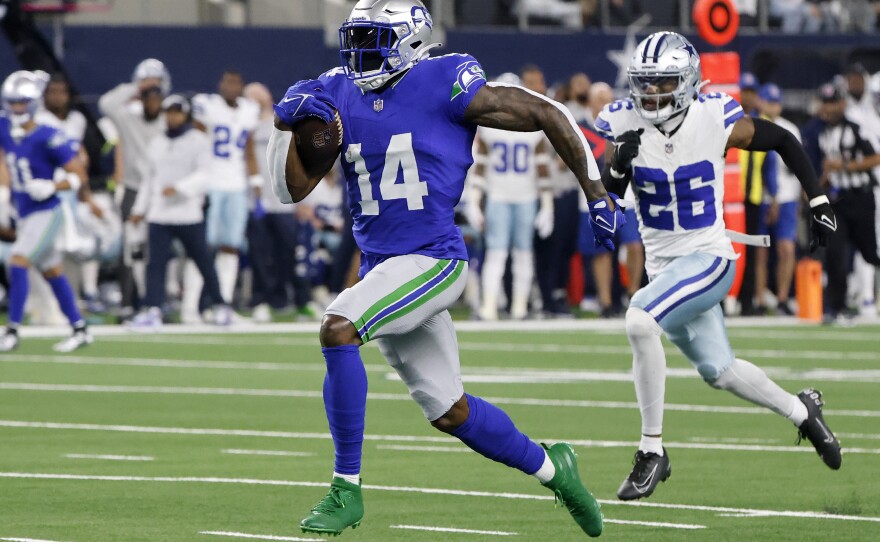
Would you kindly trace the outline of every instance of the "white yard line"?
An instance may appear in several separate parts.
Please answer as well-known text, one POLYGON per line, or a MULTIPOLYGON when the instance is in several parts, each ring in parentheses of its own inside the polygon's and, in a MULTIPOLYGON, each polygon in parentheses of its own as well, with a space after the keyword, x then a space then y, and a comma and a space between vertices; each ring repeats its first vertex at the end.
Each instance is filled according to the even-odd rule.
POLYGON ((669 523, 661 522, 637 521, 633 520, 624 520, 604 518, 604 523, 628 525, 634 525, 654 527, 690 530, 706 529, 706 525, 690 524, 669 523))
MULTIPOLYGON (((102 357, 76 356, 54 356, 9 354, 0 358, 0 363, 25 363, 108 366, 201 369, 220 369, 266 371, 309 371, 322 372, 326 371, 326 365, 322 363, 293 363, 269 362, 223 361, 173 359, 102 357)), ((388 365, 365 364, 367 371, 376 372, 388 372, 388 365)))
POLYGON ((751 438, 711 437, 689 437, 688 442, 707 443, 741 444, 774 444, 779 442, 779 439, 751 438))
POLYGON ((224 449, 220 452, 224 454, 237 455, 273 456, 298 457, 311 457, 317 454, 310 452, 282 451, 284 450, 260 450, 238 449, 224 449))
MULTIPOLYGON (((322 363, 297 363, 191 360, 136 358, 110 358, 79 356, 45 356, 9 354, 0 358, 0 363, 25 363, 100 366, 141 367, 181 369, 280 371, 325 372, 326 366, 322 363)), ((463 369, 464 382, 477 383, 516 384, 529 383, 554 384, 568 384, 584 382, 632 382, 632 371, 573 370, 562 368, 515 368, 468 366, 463 369)), ((807 380, 861 383, 880 383, 880 370, 814 368, 802 370, 785 367, 764 367, 765 372, 776 380, 807 380)), ((667 378, 696 379, 700 376, 695 370, 688 368, 667 368, 667 378)), ((368 372, 385 373, 385 378, 398 381, 400 377, 385 365, 375 364, 364 364, 368 372)))
POLYGON ((849 342, 854 341, 877 343, 877 332, 876 328, 862 332, 850 330, 846 331, 819 331, 814 329, 788 330, 732 329, 728 331, 728 335, 733 338, 779 340, 815 340, 819 341, 834 340, 849 342))
MULTIPOLYGON (((149 337, 135 334, 122 326, 91 326, 90 330, 96 337, 130 337, 141 342, 159 340, 170 335, 196 334, 200 335, 259 334, 273 335, 286 334, 312 334, 316 338, 320 327, 318 322, 306 323, 276 323, 264 324, 242 323, 227 327, 204 325, 188 325, 172 324, 163 326, 162 333, 149 337)), ((581 319, 577 320, 515 321, 489 322, 456 321, 455 326, 458 331, 469 332, 624 332, 624 320, 581 319)), ((778 330, 768 330, 760 328, 785 328, 790 333, 812 334, 818 331, 833 338, 838 334, 825 330, 821 332, 819 326, 792 318, 769 317, 757 318, 733 318, 725 319, 727 327, 731 329, 758 329, 770 335, 778 330)), ((21 332, 23 337, 63 337, 69 335, 69 326, 24 326, 21 332)), ((866 334, 878 328, 867 323, 865 327, 866 334)), ((852 330, 840 331, 842 335, 857 333, 852 330)))
MULTIPOLYGON (((225 388, 155 386, 133 386, 85 385, 29 383, 7 383, 0 383, 0 389, 24 391, 49 392, 142 394, 242 396, 300 398, 323 399, 323 393, 317 390, 225 388)), ((637 403, 631 402, 525 398, 495 397, 485 396, 485 400, 501 405, 516 405, 550 407, 625 409, 638 409, 637 403)), ((670 403, 665 405, 665 411, 749 414, 772 414, 769 410, 756 407, 745 407, 680 404, 670 403)), ((828 415, 855 417, 880 417, 880 411, 868 410, 839 410, 829 409, 824 411, 828 415)), ((409 394, 377 393, 368 393, 368 400, 395 401, 411 401, 409 394)))
MULTIPOLYGON (((129 482, 190 483, 281 486, 294 487, 315 487, 326 488, 327 482, 316 482, 281 480, 211 477, 161 477, 86 475, 41 473, 0 472, 0 478, 21 479, 96 481, 129 482)), ((599 502, 605 505, 687 510, 722 513, 758 515, 769 517, 783 517, 880 523, 880 517, 846 515, 809 511, 771 510, 653 502, 608 500, 600 499, 599 502)), ((386 486, 364 484, 363 489, 379 491, 475 497, 549 501, 554 499, 551 495, 508 493, 402 486, 386 486)))
POLYGON ((390 525, 390 529, 397 529, 421 531, 469 534, 473 534, 493 536, 516 536, 520 533, 512 532, 468 529, 445 527, 422 526, 412 525, 390 525))
MULTIPOLYGON (((497 352, 530 354, 537 353, 545 354, 620 355, 631 356, 630 346, 620 345, 579 345, 544 343, 504 343, 460 341, 458 345, 461 351, 497 352)), ((850 360, 869 361, 880 361, 880 353, 873 351, 805 350, 777 349, 735 349, 736 354, 745 358, 762 359, 787 359, 831 361, 846 361, 850 360)), ((245 339, 238 337, 193 337, 181 336, 159 337, 153 336, 144 338, 144 336, 129 337, 125 336, 110 339, 127 342, 177 343, 182 344, 260 346, 272 345, 279 346, 318 346, 314 340, 279 337, 260 339, 245 339)), ((675 348, 669 348, 667 354, 673 357, 683 357, 675 348)))
POLYGON ((252 534, 236 532, 216 531, 202 531, 198 534, 248 539, 277 541, 300 542, 314 542, 319 541, 323 542, 324 539, 318 538, 310 538, 292 537, 269 535, 252 534))
POLYGON ((65 454, 64 457, 72 459, 92 459, 99 460, 122 461, 140 461, 142 462, 153 461, 156 459, 151 456, 136 456, 114 455, 83 454, 65 454))
POLYGON ((426 446, 408 445, 377 445, 376 449, 399 451, 435 452, 446 453, 469 453, 473 451, 469 448, 463 447, 426 446))
POLYGON ((853 433, 839 433, 836 435, 840 438, 867 439, 865 440, 880 440, 880 434, 875 434, 853 433))
MULTIPOLYGON (((41 422, 33 422, 0 420, 0 427, 66 430, 81 430, 165 434, 208 435, 239 436, 296 439, 329 440, 333 437, 328 433, 297 433, 293 432, 219 429, 127 426, 41 422)), ((679 448, 706 450, 747 451, 794 453, 815 453, 811 446, 775 446, 719 443, 663 442, 670 449, 679 448)), ((417 442, 450 444, 459 442, 451 437, 436 436, 390 435, 365 434, 364 438, 368 441, 389 442, 417 442)), ((600 448, 634 448, 639 444, 635 441, 620 441, 541 438, 536 440, 552 442, 563 440, 577 446, 600 448)), ((843 447, 846 454, 880 454, 880 449, 843 447)))
POLYGON ((42 539, 22 538, 0 537, 0 541, 15 542, 56 542, 58 541, 46 540, 42 539))
MULTIPOLYGON (((10 354, 0 358, 0 363, 22 363, 162 368, 183 369, 277 371, 325 372, 325 363, 293 363, 136 358, 112 358, 81 356, 46 356, 10 354)), ((463 377, 468 382, 493 383, 566 383, 611 381, 632 382, 632 371, 575 370, 563 368, 513 368, 478 366, 466 366, 463 377)), ((880 370, 815 368, 803 370, 784 367, 764 367, 765 372, 777 380, 803 380, 842 381, 858 383, 871 383, 880 382, 880 370)), ((697 379, 699 375, 692 368, 668 368, 667 378, 697 379)), ((365 364, 366 371, 386 373, 386 378, 399 380, 398 376, 386 365, 376 364, 365 364)))

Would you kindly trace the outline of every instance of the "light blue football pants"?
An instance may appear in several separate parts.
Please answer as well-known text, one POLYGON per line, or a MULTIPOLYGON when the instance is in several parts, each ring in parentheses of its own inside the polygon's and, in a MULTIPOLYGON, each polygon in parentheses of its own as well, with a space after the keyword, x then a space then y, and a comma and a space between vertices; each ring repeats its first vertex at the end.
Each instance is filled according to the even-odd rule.
POLYGON ((726 334, 721 303, 732 285, 735 274, 735 264, 733 260, 701 253, 696 253, 676 259, 650 280, 649 285, 638 291, 632 298, 630 306, 642 309, 657 322, 669 338, 686 356, 697 369, 704 380, 711 384, 734 362, 734 355, 726 334))

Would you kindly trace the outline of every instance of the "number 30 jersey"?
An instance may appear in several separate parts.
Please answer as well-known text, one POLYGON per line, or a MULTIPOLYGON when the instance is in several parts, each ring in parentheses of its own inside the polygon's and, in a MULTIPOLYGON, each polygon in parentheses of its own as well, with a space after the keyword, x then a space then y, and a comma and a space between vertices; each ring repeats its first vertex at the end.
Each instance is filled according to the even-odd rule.
POLYGON ((654 276, 674 258, 698 252, 733 259, 737 256, 726 233, 723 218, 725 147, 735 122, 744 116, 742 108, 733 98, 723 93, 700 94, 689 108, 682 123, 672 136, 665 135, 638 114, 631 100, 620 100, 607 105, 596 119, 595 128, 607 139, 611 140, 625 132, 643 128, 639 155, 633 162, 632 187, 636 198, 640 232, 646 251, 646 266, 649 276, 654 276))
POLYGON ((538 146, 545 137, 544 132, 517 132, 481 127, 478 131, 478 139, 487 146, 488 154, 485 165, 486 191, 488 198, 496 202, 518 203, 535 201, 539 197, 537 162, 542 158, 545 165, 549 160, 546 154, 537 154, 538 146))
POLYGON ((343 128, 342 164, 356 241, 364 254, 361 275, 391 256, 418 254, 440 259, 468 259, 462 235, 454 222, 454 208, 461 196, 467 172, 473 162, 472 149, 476 126, 464 118, 465 111, 476 93, 486 82, 482 67, 472 56, 457 54, 422 59, 399 79, 381 92, 362 92, 337 68, 320 76, 341 117, 343 128))

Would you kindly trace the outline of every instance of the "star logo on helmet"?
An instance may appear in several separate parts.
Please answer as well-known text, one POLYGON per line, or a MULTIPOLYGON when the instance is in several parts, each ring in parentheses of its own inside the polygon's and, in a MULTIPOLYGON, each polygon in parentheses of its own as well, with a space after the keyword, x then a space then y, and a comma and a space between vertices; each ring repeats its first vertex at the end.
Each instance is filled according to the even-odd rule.
POLYGON ((685 50, 688 52, 691 58, 692 57, 697 56, 697 53, 694 47, 689 43, 687 43, 678 48, 685 50))

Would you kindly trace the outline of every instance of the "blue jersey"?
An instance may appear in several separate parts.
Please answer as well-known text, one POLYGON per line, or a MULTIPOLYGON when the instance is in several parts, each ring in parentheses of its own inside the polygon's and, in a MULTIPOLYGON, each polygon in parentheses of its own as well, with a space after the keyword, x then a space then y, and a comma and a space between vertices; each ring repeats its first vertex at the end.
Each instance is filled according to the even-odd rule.
POLYGON ((12 199, 19 217, 23 218, 34 212, 51 209, 59 205, 60 201, 55 194, 43 201, 34 201, 25 191, 25 184, 33 179, 53 180, 55 169, 64 166, 77 155, 75 144, 62 131, 49 126, 39 125, 20 139, 13 138, 11 134, 11 126, 8 118, 0 117, 0 145, 5 155, 6 165, 10 175, 12 199))
POLYGON ((476 93, 486 82, 482 66, 470 55, 453 54, 422 60, 391 86, 380 92, 363 92, 337 68, 319 77, 333 98, 342 120, 343 129, 342 168, 345 176, 355 239, 365 256, 361 275, 382 261, 392 256, 418 254, 441 259, 468 259, 461 231, 454 225, 454 208, 460 199, 466 175, 473 161, 472 148, 476 127, 464 118, 465 111, 476 93))

